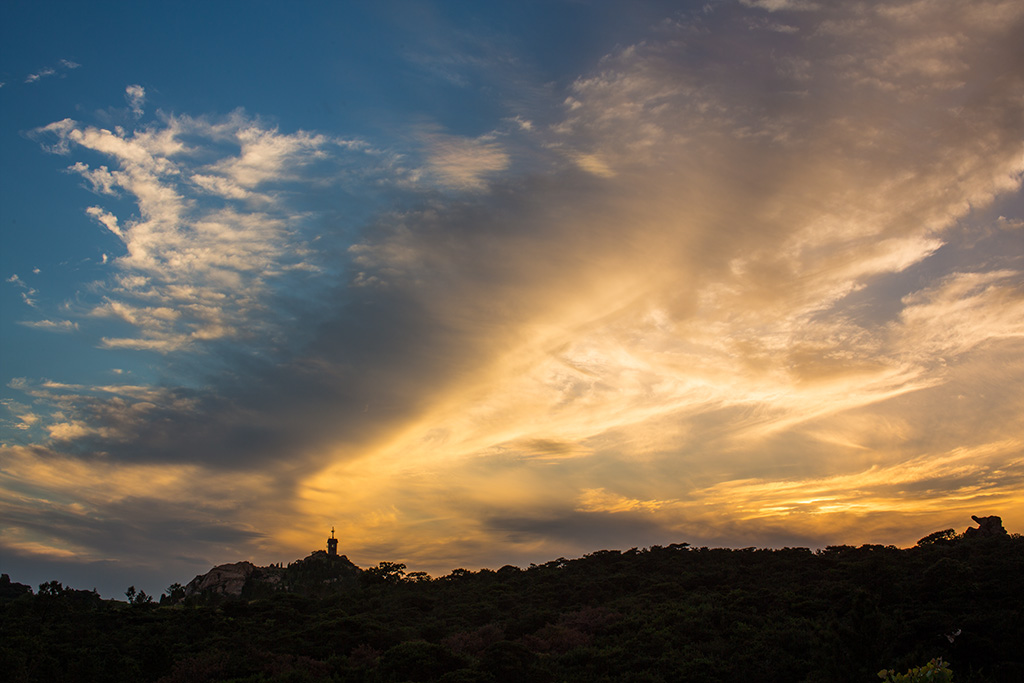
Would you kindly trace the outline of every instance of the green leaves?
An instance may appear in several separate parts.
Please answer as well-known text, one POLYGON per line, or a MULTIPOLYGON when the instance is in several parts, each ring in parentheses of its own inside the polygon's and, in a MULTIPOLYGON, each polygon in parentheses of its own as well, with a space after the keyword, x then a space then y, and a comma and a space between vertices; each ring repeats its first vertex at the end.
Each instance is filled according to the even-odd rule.
POLYGON ((878 677, 887 683, 950 683, 953 679, 953 674, 948 665, 941 657, 930 661, 924 666, 913 668, 902 674, 898 674, 893 670, 882 670, 877 673, 878 677))

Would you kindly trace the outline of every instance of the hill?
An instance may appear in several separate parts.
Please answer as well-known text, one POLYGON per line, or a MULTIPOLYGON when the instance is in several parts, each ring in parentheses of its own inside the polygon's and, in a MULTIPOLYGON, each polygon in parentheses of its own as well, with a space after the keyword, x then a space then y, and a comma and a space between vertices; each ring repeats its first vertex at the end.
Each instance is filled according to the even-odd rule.
POLYGON ((197 576, 185 586, 177 584, 171 586, 161 602, 165 604, 183 602, 208 604, 222 598, 241 598, 249 600, 273 595, 282 592, 311 597, 324 596, 356 587, 363 571, 342 555, 330 554, 318 549, 304 559, 290 563, 286 566, 276 565, 260 567, 246 561, 216 566, 205 574, 197 576))
POLYGON ((363 571, 336 556, 337 566, 316 554, 278 570, 277 581, 247 580, 237 597, 209 591, 162 600, 105 601, 91 592, 66 590, 53 581, 34 595, 19 590, 0 601, 0 668, 14 681, 465 681, 873 681, 880 669, 906 670, 940 656, 950 663, 957 682, 1024 681, 1024 537, 1004 533, 959 534, 947 530, 931 533, 910 549, 876 545, 829 547, 816 552, 803 548, 729 550, 672 545, 622 551, 598 551, 577 559, 560 559, 523 569, 511 566, 475 572, 460 569, 440 578, 406 574, 403 565, 385 562, 363 571))

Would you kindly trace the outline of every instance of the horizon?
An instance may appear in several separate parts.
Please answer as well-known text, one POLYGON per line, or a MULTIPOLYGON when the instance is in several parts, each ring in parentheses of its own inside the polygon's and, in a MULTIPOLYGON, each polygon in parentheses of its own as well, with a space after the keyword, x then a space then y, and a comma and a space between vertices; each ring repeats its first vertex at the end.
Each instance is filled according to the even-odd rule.
POLYGON ((390 560, 437 577, 457 568, 521 566, 595 551, 679 543, 724 548, 883 544, 907 548, 932 531, 969 526, 970 515, 1000 515, 1007 530, 1024 528, 1024 336, 1024 6, 1014 0, 823 3, 806 0, 473 3, 396 0, 365 7, 311 3, 142 7, 126 15, 116 3, 9 3, 0 10, 0 226, 0 571, 34 587, 51 579, 117 596, 132 584, 154 595, 231 558, 266 566, 323 544, 318 529, 336 526, 340 549, 359 567, 390 560))
MULTIPOLYGON (((200 572, 190 579, 170 582, 167 586, 157 592, 151 592, 140 588, 158 603, 161 595, 165 594, 170 586, 176 583, 183 586, 206 575, 217 568, 246 562, 252 564, 258 568, 264 568, 274 566, 288 567, 295 563, 307 559, 321 553, 331 557, 330 546, 326 543, 324 548, 318 548, 309 552, 305 557, 296 558, 290 561, 282 561, 259 564, 248 559, 217 563, 208 568, 206 572, 200 572)), ((914 546, 899 547, 888 544, 874 544, 868 543, 857 546, 843 544, 820 547, 788 546, 775 547, 763 546, 748 546, 741 548, 718 546, 696 546, 685 542, 668 545, 683 546, 693 551, 718 550, 743 551, 752 549, 773 551, 780 550, 807 550, 813 553, 817 554, 831 548, 875 546, 881 546, 906 550, 918 546, 917 542, 914 546)), ((541 566, 547 563, 563 560, 570 561, 587 558, 594 554, 605 552, 615 552, 624 553, 632 551, 645 552, 666 547, 661 545, 633 547, 626 549, 610 548, 594 549, 577 557, 566 558, 562 557, 549 559, 545 562, 530 563, 527 567, 516 565, 504 565, 500 567, 480 567, 468 570, 474 572, 503 570, 506 566, 514 566, 521 570, 525 570, 535 566, 541 566)), ((428 575, 429 580, 434 580, 446 577, 459 570, 465 570, 465 567, 454 567, 449 572, 442 574, 428 575)), ((335 556, 347 560, 358 569, 363 570, 377 566, 373 564, 369 564, 364 567, 352 563, 343 552, 338 552, 335 556)), ((55 580, 61 583, 65 589, 90 590, 82 587, 64 584, 58 577, 50 580, 55 580)), ((119 600, 118 596, 105 595, 95 587, 91 589, 105 599, 119 600)), ((928 537, 946 530, 937 530, 920 537, 919 542, 924 540, 928 537)), ((1009 537, 1019 536, 1018 533, 1003 529, 1009 537)), ((37 593, 41 586, 29 586, 33 593, 37 593)), ((411 572, 415 572, 415 568, 409 568, 402 565, 403 569, 407 569, 411 572)), ((9 577, 12 583, 21 583, 13 577, 9 577)), ((962 538, 966 532, 957 532, 958 536, 962 538)), ((377 564, 382 564, 389 561, 381 559, 377 564)), ((137 587, 132 583, 131 588, 137 587)), ((968 532, 973 527, 968 527, 968 532)), ((980 524, 978 520, 973 521, 980 524)))

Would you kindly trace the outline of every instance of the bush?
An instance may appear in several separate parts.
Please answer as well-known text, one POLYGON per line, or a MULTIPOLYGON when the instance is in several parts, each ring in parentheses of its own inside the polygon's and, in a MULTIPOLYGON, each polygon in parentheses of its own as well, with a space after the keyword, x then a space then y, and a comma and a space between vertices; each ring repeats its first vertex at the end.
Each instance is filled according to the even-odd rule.
POLYGON ((953 674, 946 662, 939 658, 930 661, 927 665, 910 669, 906 674, 898 674, 893 670, 881 670, 877 676, 887 683, 950 683, 953 679, 953 674))

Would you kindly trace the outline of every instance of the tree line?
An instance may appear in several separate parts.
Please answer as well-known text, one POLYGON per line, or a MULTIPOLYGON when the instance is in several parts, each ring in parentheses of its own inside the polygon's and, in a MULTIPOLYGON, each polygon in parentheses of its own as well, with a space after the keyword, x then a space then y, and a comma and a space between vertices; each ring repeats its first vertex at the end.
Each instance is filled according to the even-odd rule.
POLYGON ((545 564, 474 571, 459 569, 436 579, 389 561, 360 571, 320 556, 290 564, 272 587, 253 581, 238 598, 211 593, 185 597, 177 583, 156 600, 129 587, 125 601, 102 599, 92 591, 77 591, 49 581, 33 593, 0 583, 0 667, 10 681, 158 681, 165 683, 216 681, 447 681, 716 681, 817 682, 922 680, 927 671, 961 682, 1024 681, 1024 540, 1018 535, 969 538, 944 530, 927 536, 911 548, 876 545, 770 549, 693 548, 685 543, 622 551, 602 550, 574 559, 559 558, 545 564))

